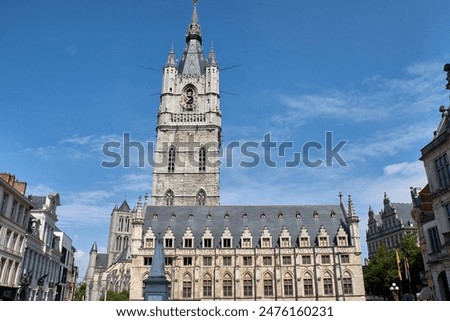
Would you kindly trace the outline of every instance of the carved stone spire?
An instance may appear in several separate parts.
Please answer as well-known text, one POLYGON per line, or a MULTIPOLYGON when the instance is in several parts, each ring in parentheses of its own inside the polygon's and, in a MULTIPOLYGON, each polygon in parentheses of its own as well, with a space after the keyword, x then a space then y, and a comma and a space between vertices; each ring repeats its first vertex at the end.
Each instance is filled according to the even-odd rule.
POLYGON ((207 64, 212 66, 216 66, 216 67, 218 66, 215 53, 213 47, 211 47, 208 57, 208 59, 207 64))
POLYGON ((166 62, 165 67, 176 67, 176 63, 177 63, 174 51, 172 46, 170 51, 166 62))
POLYGON ((180 63, 178 67, 178 72, 183 75, 199 75, 205 73, 206 64, 206 60, 204 56, 202 45, 202 39, 201 28, 198 20, 197 7, 197 1, 194 1, 194 8, 191 22, 188 27, 186 37, 186 43, 181 59, 180 63))
POLYGON ((195 38, 199 39, 201 43, 201 28, 198 20, 197 7, 197 0, 193 0, 194 7, 191 22, 187 30, 187 36, 188 40, 192 35, 194 39, 195 38))

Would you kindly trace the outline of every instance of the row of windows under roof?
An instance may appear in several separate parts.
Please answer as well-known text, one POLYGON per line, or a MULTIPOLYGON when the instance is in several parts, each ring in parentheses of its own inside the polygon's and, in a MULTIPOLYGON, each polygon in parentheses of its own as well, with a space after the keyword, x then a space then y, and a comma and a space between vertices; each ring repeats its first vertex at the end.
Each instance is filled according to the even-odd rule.
MULTIPOLYGON (((276 238, 275 241, 270 237, 262 237, 257 239, 256 243, 250 238, 241 237, 236 247, 241 248, 251 248, 255 247, 260 248, 271 248, 275 247, 280 248, 303 247, 319 247, 342 246, 349 246, 348 236, 340 236, 336 235, 331 241, 327 236, 319 236, 315 237, 312 244, 310 237, 301 237, 293 239, 289 237, 284 237, 276 238)), ((219 244, 215 245, 213 238, 203 238, 197 243, 195 242, 195 238, 182 238, 182 240, 177 242, 176 238, 172 237, 165 237, 163 243, 165 248, 187 248, 191 249, 196 247, 199 248, 233 248, 233 237, 229 238, 225 237, 220 240, 219 244)), ((155 243, 155 238, 145 238, 144 248, 153 248, 155 243)))
MULTIPOLYGON (((259 216, 260 219, 266 219, 271 217, 267 214, 263 212, 259 216)), ((319 213, 315 210, 311 215, 314 219, 319 219, 319 213)), ((302 217, 302 213, 298 211, 295 214, 295 218, 299 221, 302 217)), ((275 215, 279 219, 283 219, 285 218, 285 214, 281 212, 280 212, 275 215)), ((327 214, 328 217, 332 218, 336 218, 336 213, 333 209, 328 216, 327 214)), ((231 216, 228 212, 223 215, 223 219, 228 220, 232 217, 231 216)), ((212 220, 213 216, 210 212, 205 216, 206 220, 212 220)), ((173 212, 170 216, 171 221, 172 220, 176 220, 178 216, 174 213, 173 212)), ((156 213, 153 213, 152 218, 153 220, 157 220, 160 216, 156 213)), ((189 213, 188 216, 188 220, 193 220, 194 218, 195 217, 193 213, 189 213)), ((248 214, 244 212, 241 216, 242 219, 248 219, 248 214)), ((320 217, 323 217, 322 214, 320 217)))
MULTIPOLYGON (((258 235, 258 237, 254 237, 248 226, 244 228, 238 237, 234 237, 235 234, 226 226, 219 238, 215 237, 210 227, 206 227, 200 238, 196 237, 190 226, 185 229, 184 233, 174 233, 170 227, 167 228, 163 236, 164 242, 164 247, 169 248, 179 247, 186 248, 193 248, 195 247, 208 248, 218 247, 223 248, 230 248, 234 247, 247 248, 259 247, 263 248, 280 247, 308 247, 317 246, 321 247, 338 246, 349 246, 349 236, 341 224, 335 233, 329 234, 325 227, 321 225, 315 237, 311 237, 305 226, 302 226, 296 235, 292 236, 286 226, 282 227, 275 238, 267 227, 264 227, 258 235), (177 237, 178 234, 182 237, 177 237)), ((150 226, 144 236, 145 242, 144 247, 152 247, 155 242, 156 234, 150 226), (150 242, 152 246, 149 246, 150 242)))

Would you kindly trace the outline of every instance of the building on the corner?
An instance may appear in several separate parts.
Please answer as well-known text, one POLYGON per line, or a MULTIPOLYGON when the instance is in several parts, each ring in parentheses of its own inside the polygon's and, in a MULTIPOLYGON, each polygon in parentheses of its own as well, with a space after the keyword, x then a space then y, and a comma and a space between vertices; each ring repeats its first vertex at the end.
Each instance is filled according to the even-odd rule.
MULTIPOLYGON (((411 214, 419 223, 420 232, 419 236, 425 268, 425 278, 437 300, 450 301, 450 185, 450 107, 441 106, 439 110, 442 115, 441 120, 430 142, 421 149, 421 160, 424 165, 428 183, 423 189, 417 188, 410 189, 415 206, 411 214)), ((450 64, 446 64, 444 69, 448 74, 449 83, 446 88, 450 90, 450 64)))
POLYGON ((417 223, 412 219, 410 214, 413 206, 411 203, 401 203, 391 202, 386 193, 385 192, 383 202, 383 208, 377 215, 370 206, 368 213, 368 225, 366 233, 366 240, 369 259, 374 256, 381 245, 384 244, 387 248, 392 249, 396 248, 407 234, 417 234, 417 223))
POLYGON ((0 301, 15 300, 20 291, 22 280, 21 270, 26 241, 27 230, 30 217, 30 211, 33 207, 31 200, 25 196, 27 184, 16 179, 15 176, 7 173, 0 173, 0 301))
POLYGON ((75 285, 73 281, 69 282, 68 279, 72 278, 75 271, 74 260, 75 249, 72 245, 72 240, 56 226, 58 220, 57 211, 57 207, 60 206, 60 195, 57 193, 51 193, 45 196, 28 196, 32 202, 33 207, 29 224, 22 269, 22 275, 25 281, 24 288, 25 293, 21 300, 38 301, 59 301, 72 299, 75 285))
POLYGON ((169 296, 171 300, 365 300, 365 294, 362 270, 359 220, 350 197, 345 201, 339 192, 339 201, 313 205, 260 206, 256 205, 220 205, 220 164, 219 160, 222 142, 220 94, 220 70, 214 49, 205 54, 203 47, 203 38, 197 11, 197 1, 194 1, 192 19, 187 29, 183 54, 178 62, 173 48, 169 53, 163 69, 161 93, 156 126, 157 138, 155 150, 151 195, 139 200, 131 215, 131 229, 119 231, 117 226, 127 228, 128 208, 117 209, 111 223, 107 254, 99 254, 94 243, 86 275, 86 282, 89 300, 98 300, 109 287, 110 268, 124 272, 119 276, 124 280, 129 270, 130 300, 143 300, 145 284, 150 270, 157 240, 162 239, 164 248, 165 274, 169 284, 169 296), (114 261, 117 256, 125 258, 122 264, 116 263, 100 268, 102 262, 114 261), (124 240, 130 241, 129 258, 119 252, 125 253, 124 240))

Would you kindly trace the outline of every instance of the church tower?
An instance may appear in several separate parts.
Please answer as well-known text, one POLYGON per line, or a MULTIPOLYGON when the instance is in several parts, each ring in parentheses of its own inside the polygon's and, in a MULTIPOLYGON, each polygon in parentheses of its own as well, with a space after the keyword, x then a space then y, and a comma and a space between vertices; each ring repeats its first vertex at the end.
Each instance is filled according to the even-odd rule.
POLYGON ((191 22, 187 28, 186 41, 181 60, 177 61, 173 49, 170 50, 163 72, 160 102, 157 120, 157 138, 155 152, 151 201, 152 205, 219 205, 220 201, 219 192, 219 159, 221 139, 221 120, 219 86, 219 69, 213 48, 205 58, 202 43, 202 35, 197 13, 197 0, 193 0, 194 6, 191 22))
POLYGON ((108 241, 108 247, 107 251, 108 255, 108 266, 110 266, 120 255, 124 250, 130 247, 131 235, 131 224, 133 212, 125 199, 119 208, 116 204, 111 214, 109 234, 108 241))

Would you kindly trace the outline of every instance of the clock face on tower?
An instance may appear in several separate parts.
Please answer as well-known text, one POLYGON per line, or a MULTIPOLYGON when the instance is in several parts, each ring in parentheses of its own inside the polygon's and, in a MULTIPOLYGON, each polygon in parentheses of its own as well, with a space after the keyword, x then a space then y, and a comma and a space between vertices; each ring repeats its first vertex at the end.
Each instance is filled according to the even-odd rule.
POLYGON ((194 87, 189 86, 184 90, 181 97, 180 103, 181 107, 182 105, 183 111, 194 111, 194 110, 196 106, 197 99, 197 95, 194 87))

